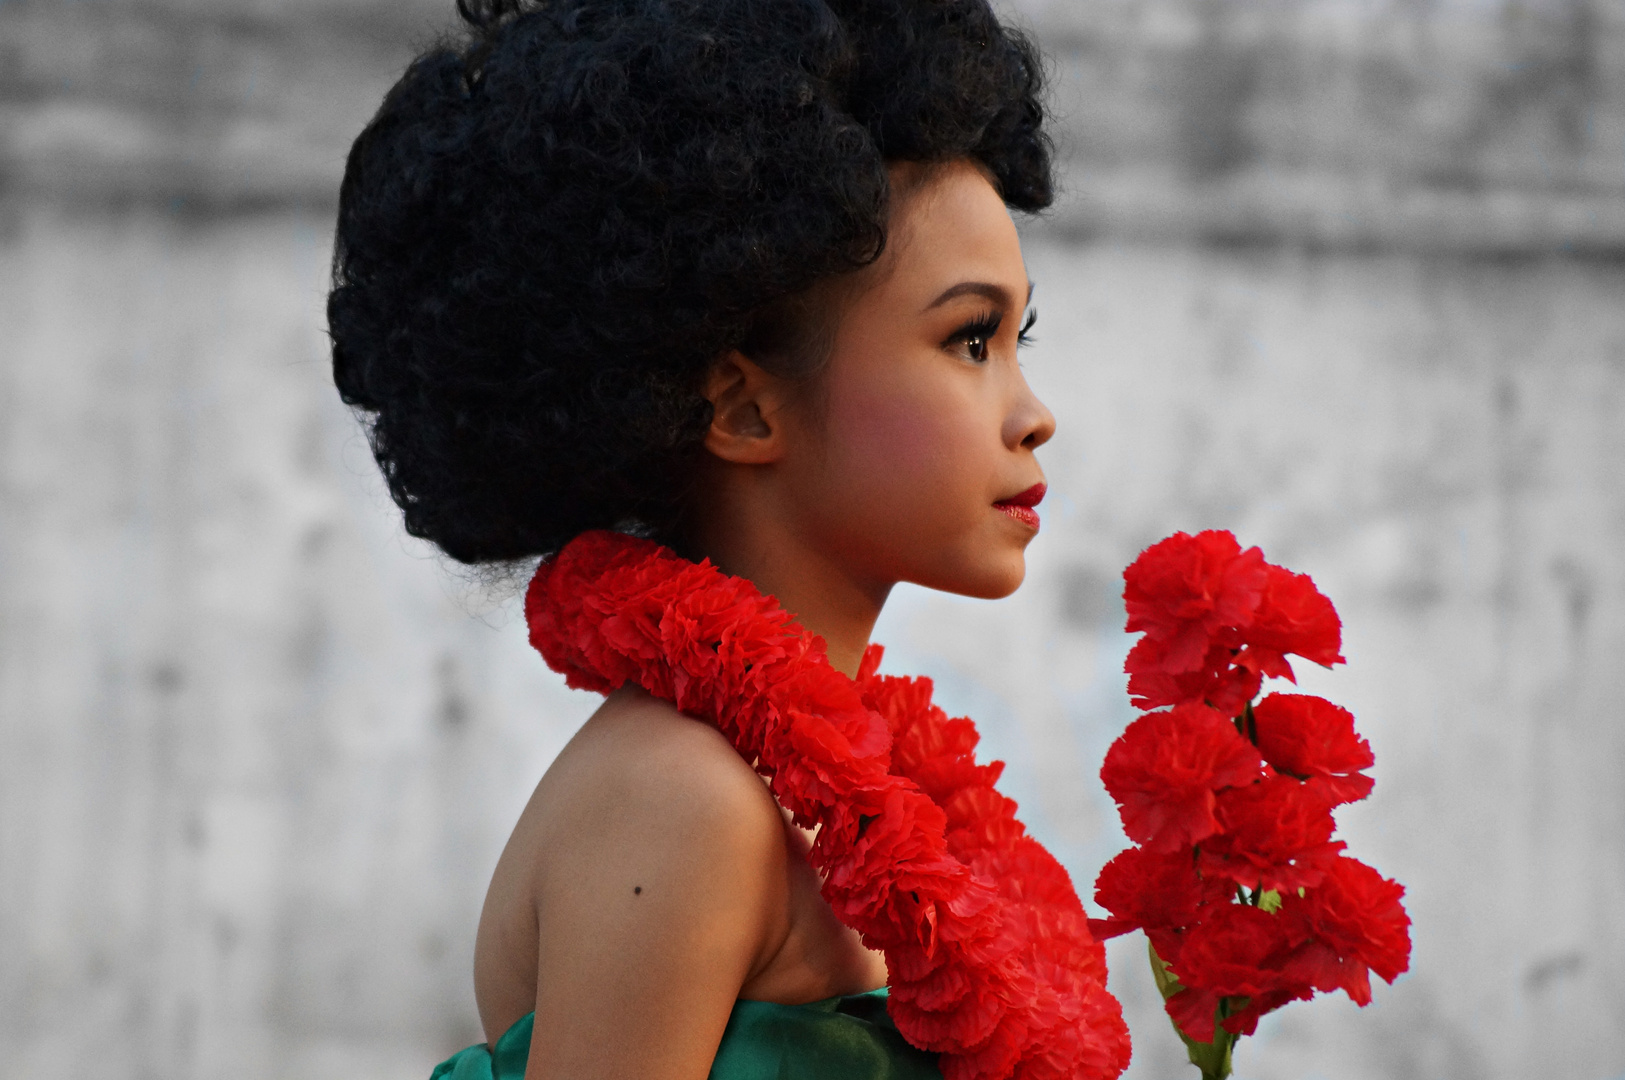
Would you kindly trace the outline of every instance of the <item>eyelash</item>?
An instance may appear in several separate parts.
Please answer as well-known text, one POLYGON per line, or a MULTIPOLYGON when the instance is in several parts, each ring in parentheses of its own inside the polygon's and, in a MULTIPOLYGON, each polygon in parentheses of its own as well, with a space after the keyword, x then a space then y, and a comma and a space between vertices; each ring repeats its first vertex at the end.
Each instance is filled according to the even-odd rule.
MULTIPOLYGON (((974 348, 968 349, 971 360, 980 363, 987 359, 986 350, 988 342, 996 335, 1003 321, 1003 314, 990 312, 979 317, 961 327, 953 333, 945 344, 963 344, 969 347, 972 342, 981 342, 980 356, 974 348)), ((1029 333, 1036 321, 1037 313, 1035 309, 1030 311, 1017 335, 1017 348, 1032 344, 1034 340, 1029 333)))

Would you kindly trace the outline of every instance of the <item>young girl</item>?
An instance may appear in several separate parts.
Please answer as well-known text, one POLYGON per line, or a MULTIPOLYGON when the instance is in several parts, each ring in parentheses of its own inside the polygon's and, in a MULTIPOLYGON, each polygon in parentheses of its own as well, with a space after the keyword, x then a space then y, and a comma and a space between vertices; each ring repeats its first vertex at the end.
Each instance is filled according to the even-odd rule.
POLYGON ((474 987, 488 1042, 445 1062, 436 1076, 662 1080, 890 1077, 1116 1076, 1127 1062, 1127 1034, 1066 873, 1025 833, 972 754, 974 730, 929 705, 929 684, 876 676, 868 637, 891 587, 900 580, 977 597, 1004 597, 1020 584, 1045 485, 1035 453, 1055 427, 1016 363, 1031 291, 1010 209, 1038 211, 1052 198, 1035 51, 976 0, 458 0, 469 34, 416 60, 354 145, 343 184, 330 318, 339 393, 368 417, 373 448, 409 531, 469 564, 543 557, 526 602, 533 643, 573 683, 608 695, 539 782, 494 873, 478 932, 474 987))

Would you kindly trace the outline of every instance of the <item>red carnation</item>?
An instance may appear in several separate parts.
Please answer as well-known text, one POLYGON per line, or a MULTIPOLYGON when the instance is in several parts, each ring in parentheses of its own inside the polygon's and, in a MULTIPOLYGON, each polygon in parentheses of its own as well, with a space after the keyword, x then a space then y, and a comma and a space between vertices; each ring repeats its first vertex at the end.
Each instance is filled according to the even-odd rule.
POLYGON ((1125 601, 1128 611, 1127 631, 1145 631, 1124 662, 1135 706, 1147 709, 1201 701, 1227 715, 1235 715, 1257 694, 1263 676, 1295 678, 1287 654, 1299 655, 1326 666, 1341 662, 1341 624, 1331 602, 1316 589, 1311 579, 1265 562, 1257 547, 1243 551, 1229 532, 1207 531, 1191 536, 1180 532, 1146 550, 1125 572, 1125 601))
POLYGON ((1208 530, 1192 536, 1180 532, 1146 549, 1124 572, 1128 632, 1143 631, 1161 646, 1156 659, 1157 669, 1172 674, 1200 669, 1215 636, 1225 629, 1249 625, 1261 600, 1267 579, 1263 555, 1257 547, 1242 551, 1230 532, 1208 530))
POLYGON ((1401 903, 1405 888, 1357 860, 1341 856, 1325 865, 1323 883, 1300 896, 1293 892, 1285 896, 1281 915, 1305 941, 1294 958, 1294 971, 1321 991, 1343 988, 1354 1002, 1365 1006, 1371 999, 1367 968, 1389 983, 1408 968, 1410 950, 1409 919, 1401 903))
POLYGON ((1264 675, 1295 679, 1285 654, 1294 654, 1327 667, 1345 661, 1341 654, 1341 623, 1330 600, 1320 593, 1309 576, 1266 564, 1267 581, 1253 619, 1244 632, 1246 649, 1239 662, 1261 671, 1264 675))
POLYGON ((1323 865, 1345 846, 1342 841, 1331 841, 1334 823, 1327 798, 1319 789, 1288 776, 1272 775, 1254 784, 1225 791, 1216 796, 1216 812, 1224 833, 1201 847, 1200 864, 1204 872, 1221 875, 1247 887, 1288 890, 1319 884, 1323 865))
POLYGON ((1124 924, 1121 929, 1111 928, 1119 933, 1131 928, 1176 929, 1197 923, 1205 905, 1225 902, 1232 889, 1224 879, 1203 876, 1198 873, 1195 850, 1187 847, 1171 853, 1158 853, 1139 848, 1126 849, 1108 862, 1097 877, 1095 896, 1098 903, 1124 924))
POLYGON ((1276 693, 1266 697, 1254 707, 1255 742, 1266 761, 1277 770, 1302 778, 1317 777, 1336 803, 1353 802, 1369 795, 1373 781, 1360 772, 1374 764, 1374 757, 1368 743, 1355 733, 1354 718, 1348 711, 1318 696, 1276 693))
POLYGON ((1155 851, 1170 852, 1205 839, 1220 828, 1214 813, 1216 790, 1249 783, 1259 775, 1263 763, 1257 751, 1224 716, 1202 705, 1185 705, 1167 711, 1149 714, 1133 722, 1109 749, 1101 773, 1102 782, 1118 804, 1125 831, 1133 839, 1155 851))
POLYGON ((1142 709, 1169 707, 1135 721, 1108 752, 1102 778, 1118 804, 1126 833, 1141 845, 1117 855, 1097 878, 1096 898, 1113 917, 1090 922, 1099 938, 1141 927, 1153 946, 1154 971, 1171 1019, 1190 1040, 1190 1059, 1209 1077, 1228 1077, 1235 1037, 1253 1032, 1261 1016, 1293 1000, 1340 987, 1361 1005, 1370 1000, 1369 971, 1390 980, 1409 963, 1408 923, 1399 886, 1340 853, 1347 845, 1334 839, 1333 807, 1369 795, 1373 757, 1348 712, 1316 696, 1277 693, 1252 706, 1265 677, 1293 678, 1292 654, 1326 666, 1341 662, 1341 625, 1334 607, 1309 578, 1267 563, 1256 548, 1244 551, 1228 532, 1180 533, 1148 549, 1125 572, 1128 630, 1145 632, 1124 661, 1132 702, 1142 709))
POLYGON ((1165 643, 1144 636, 1131 650, 1123 666, 1130 676, 1128 688, 1134 706, 1145 710, 1191 703, 1205 704, 1226 716, 1238 715, 1259 690, 1263 676, 1252 668, 1232 665, 1237 651, 1222 640, 1211 646, 1201 665, 1196 669, 1175 674, 1164 670, 1165 643))
MULTIPOLYGON (((921 910, 928 953, 954 956, 946 963, 896 965, 888 951, 898 1021, 961 1051, 941 1058, 945 1078, 1016 1073, 1028 1080, 1073 1080, 1082 1065, 1086 1075, 1113 1075, 1127 1063, 1129 1034, 1111 998, 1102 989, 1106 976, 1104 949, 1093 937, 1066 870, 1015 820, 1016 803, 994 790, 1002 763, 977 764, 973 754, 979 737, 969 719, 951 718, 931 701, 931 681, 877 675, 880 651, 872 646, 860 666, 857 684, 866 704, 885 720, 892 736, 890 771, 910 778, 930 800, 924 808, 946 813, 946 852, 995 889, 1007 932, 994 938, 960 941, 961 921, 952 902, 921 910), (1000 969, 1008 983, 1000 994, 977 988, 956 948, 975 954, 977 965, 1000 969), (1017 1060, 1033 1044, 1050 1047, 1043 1055, 1017 1060), (1012 952, 1024 938, 1028 946, 1012 952)), ((912 880, 897 880, 889 890, 892 904, 915 890, 912 880)), ((896 849, 888 849, 888 862, 900 863, 896 849)))
MULTIPOLYGON (((1169 965, 1186 989, 1166 1000, 1167 1011, 1187 1036, 1200 1042, 1211 1042, 1216 1034, 1215 1010, 1222 997, 1248 997, 1272 1008, 1293 999, 1310 997, 1311 988, 1283 968, 1292 948, 1284 920, 1250 905, 1230 904, 1214 908, 1207 918, 1187 934, 1177 960, 1169 965)), ((1245 1018, 1233 1018, 1225 1023, 1226 1030, 1250 1029, 1264 1009, 1259 1008, 1245 1018)))
POLYGON ((1225 996, 1249 996, 1277 989, 1291 981, 1280 966, 1291 949, 1284 921, 1278 916, 1246 904, 1226 904, 1213 909, 1205 920, 1187 934, 1175 973, 1184 985, 1211 990, 1225 996))

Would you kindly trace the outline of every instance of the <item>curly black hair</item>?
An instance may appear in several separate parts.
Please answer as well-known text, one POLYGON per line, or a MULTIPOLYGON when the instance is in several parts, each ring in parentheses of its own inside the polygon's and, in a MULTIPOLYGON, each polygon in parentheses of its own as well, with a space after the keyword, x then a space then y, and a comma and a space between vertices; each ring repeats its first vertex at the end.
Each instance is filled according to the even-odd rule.
POLYGON ((1042 128, 1041 65, 1032 44, 996 19, 986 0, 457 0, 466 30, 412 62, 351 148, 341 190, 329 316, 335 382, 343 400, 366 416, 373 451, 410 531, 467 564, 548 555, 583 530, 604 526, 664 537, 677 520, 711 409, 699 390, 709 366, 728 350, 784 338, 775 326, 813 284, 873 262, 885 245, 890 162, 980 161, 1011 208, 1035 212, 1051 203, 1050 144, 1042 128))

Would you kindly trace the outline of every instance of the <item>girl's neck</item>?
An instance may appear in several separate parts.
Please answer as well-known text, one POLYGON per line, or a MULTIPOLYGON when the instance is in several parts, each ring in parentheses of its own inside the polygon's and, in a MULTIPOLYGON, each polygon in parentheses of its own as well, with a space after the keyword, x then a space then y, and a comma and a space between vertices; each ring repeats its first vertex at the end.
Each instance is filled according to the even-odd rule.
POLYGON ((724 572, 750 581, 762 592, 773 597, 806 630, 823 638, 832 667, 854 677, 892 583, 862 582, 854 579, 835 559, 804 542, 790 525, 788 515, 710 513, 687 529, 687 542, 681 545, 682 554, 693 559, 708 558, 724 572))

